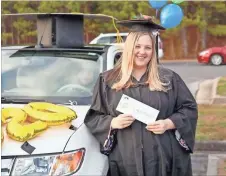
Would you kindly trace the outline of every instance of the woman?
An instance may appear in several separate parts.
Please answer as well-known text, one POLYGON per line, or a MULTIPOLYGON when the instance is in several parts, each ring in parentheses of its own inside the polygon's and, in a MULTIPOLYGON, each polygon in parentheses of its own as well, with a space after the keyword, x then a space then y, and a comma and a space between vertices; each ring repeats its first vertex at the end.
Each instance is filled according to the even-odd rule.
POLYGON ((92 133, 98 140, 102 146, 106 144, 106 140, 110 135, 110 139, 117 139, 117 143, 109 154, 109 175, 114 176, 191 176, 192 174, 190 154, 193 150, 197 118, 197 105, 192 95, 178 74, 168 69, 158 67, 156 56, 155 39, 152 35, 153 29, 162 29, 164 28, 156 24, 150 19, 141 19, 139 20, 123 21, 120 23, 132 28, 126 40, 121 60, 112 70, 102 73, 99 77, 94 89, 93 102, 85 118, 85 123, 92 133), (150 124, 145 124, 135 119, 129 114, 122 114, 115 110, 123 94, 127 95, 135 99, 160 111, 156 121, 150 124))

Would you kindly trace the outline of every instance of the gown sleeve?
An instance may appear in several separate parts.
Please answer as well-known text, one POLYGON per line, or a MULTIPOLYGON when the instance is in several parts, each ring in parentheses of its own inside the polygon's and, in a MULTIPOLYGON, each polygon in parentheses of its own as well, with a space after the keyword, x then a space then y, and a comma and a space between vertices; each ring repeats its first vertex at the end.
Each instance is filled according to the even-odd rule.
POLYGON ((104 81, 103 76, 101 73, 94 87, 93 94, 92 103, 85 117, 84 122, 90 131, 100 143, 103 147, 105 141, 108 137, 110 132, 112 131, 110 127, 111 121, 113 117, 108 113, 107 105, 105 97, 106 97, 106 91, 105 93, 106 87, 106 85, 104 81))
POLYGON ((194 145, 195 143, 195 137, 196 127, 198 116, 198 111, 197 104, 193 96, 188 88, 184 82, 180 77, 178 74, 174 73, 173 84, 174 98, 176 102, 174 109, 174 113, 168 118, 171 119, 175 126, 176 127, 175 136, 179 143, 186 151, 193 152, 194 145))

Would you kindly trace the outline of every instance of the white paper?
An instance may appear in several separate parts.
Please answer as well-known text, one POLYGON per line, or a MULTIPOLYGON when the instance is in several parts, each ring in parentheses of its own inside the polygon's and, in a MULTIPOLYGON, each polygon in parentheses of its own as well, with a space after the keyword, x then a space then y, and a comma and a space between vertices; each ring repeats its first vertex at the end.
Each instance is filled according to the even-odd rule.
POLYGON ((160 111, 147 105, 139 101, 128 96, 124 94, 123 94, 117 107, 116 110, 122 113, 127 114, 131 114, 135 119, 140 121, 146 124, 152 123, 152 122, 156 121, 156 119, 160 111))

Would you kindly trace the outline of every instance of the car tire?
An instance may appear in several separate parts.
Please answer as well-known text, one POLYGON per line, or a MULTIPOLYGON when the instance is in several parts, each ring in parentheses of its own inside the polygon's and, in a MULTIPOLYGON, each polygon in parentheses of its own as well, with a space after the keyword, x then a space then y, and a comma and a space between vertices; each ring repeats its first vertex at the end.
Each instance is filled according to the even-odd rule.
POLYGON ((219 54, 213 54, 212 56, 211 54, 210 60, 211 64, 217 66, 221 65, 223 61, 223 57, 219 54))

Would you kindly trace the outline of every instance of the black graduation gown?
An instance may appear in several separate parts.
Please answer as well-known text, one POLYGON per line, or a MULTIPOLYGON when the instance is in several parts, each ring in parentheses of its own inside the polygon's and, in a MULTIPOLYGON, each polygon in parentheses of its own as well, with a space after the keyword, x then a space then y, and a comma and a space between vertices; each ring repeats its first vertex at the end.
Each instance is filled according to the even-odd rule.
POLYGON ((91 107, 87 113, 84 121, 87 126, 93 135, 95 136, 102 147, 108 135, 112 118, 117 117, 120 113, 115 110, 122 95, 125 94, 161 111, 160 112, 156 120, 161 119, 170 118, 173 122, 182 138, 179 143, 175 135, 175 130, 169 130, 162 134, 155 134, 145 129, 146 125, 136 120, 132 124, 131 126, 117 131, 117 144, 112 152, 109 156, 109 174, 112 176, 181 176, 191 176, 192 174, 190 154, 193 150, 195 139, 196 124, 198 115, 196 102, 189 90, 179 75, 169 69, 159 68, 159 72, 161 80, 166 81, 170 81, 170 84, 168 92, 150 91, 147 85, 139 84, 147 79, 147 74, 143 75, 140 81, 132 80, 138 84, 132 87, 117 92, 111 89, 109 84, 106 83, 106 76, 112 70, 100 74, 100 75, 94 88, 94 93, 91 107), (185 140, 184 147, 182 145, 185 140))

